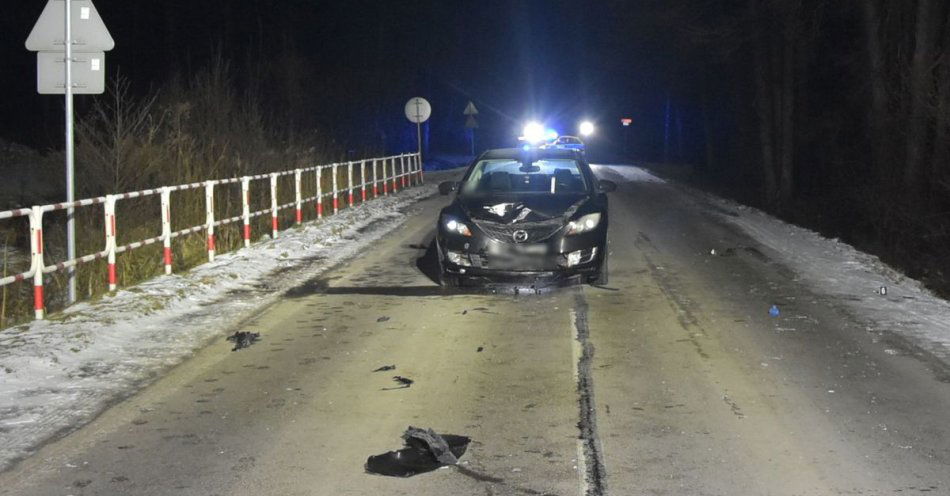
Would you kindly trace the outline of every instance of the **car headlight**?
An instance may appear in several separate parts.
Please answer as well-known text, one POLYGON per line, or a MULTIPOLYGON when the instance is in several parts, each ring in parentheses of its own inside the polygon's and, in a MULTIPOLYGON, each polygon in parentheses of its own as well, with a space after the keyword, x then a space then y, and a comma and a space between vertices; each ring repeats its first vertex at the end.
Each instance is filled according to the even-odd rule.
POLYGON ((471 237, 472 233, 467 225, 452 218, 444 218, 443 223, 444 227, 451 233, 461 235, 467 237, 471 237))
POLYGON ((568 223, 566 235, 575 235, 591 231, 597 227, 601 219, 601 213, 592 213, 581 217, 568 223))

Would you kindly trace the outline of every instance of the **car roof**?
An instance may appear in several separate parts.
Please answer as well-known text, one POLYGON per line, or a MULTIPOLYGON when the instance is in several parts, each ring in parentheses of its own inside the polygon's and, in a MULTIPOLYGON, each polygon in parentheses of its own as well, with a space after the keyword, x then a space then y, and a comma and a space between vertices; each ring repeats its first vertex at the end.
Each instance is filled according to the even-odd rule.
MULTIPOLYGON (((539 158, 553 158, 578 159, 579 155, 575 150, 565 149, 543 148, 533 148, 532 153, 539 158)), ((521 148, 506 148, 502 149, 495 149, 484 152, 479 158, 482 159, 519 159, 524 152, 521 148)))

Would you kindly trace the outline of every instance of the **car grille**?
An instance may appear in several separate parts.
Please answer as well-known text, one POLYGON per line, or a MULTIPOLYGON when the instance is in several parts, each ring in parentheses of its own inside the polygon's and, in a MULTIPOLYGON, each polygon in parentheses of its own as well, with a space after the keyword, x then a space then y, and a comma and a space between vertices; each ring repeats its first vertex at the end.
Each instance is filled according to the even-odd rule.
POLYGON ((475 221, 476 226, 490 237, 496 240, 508 243, 515 242, 513 236, 515 232, 524 230, 528 235, 527 239, 520 242, 525 243, 534 243, 542 241, 550 237, 563 227, 564 225, 561 219, 556 220, 537 222, 529 222, 510 224, 503 224, 488 222, 481 222, 475 221))

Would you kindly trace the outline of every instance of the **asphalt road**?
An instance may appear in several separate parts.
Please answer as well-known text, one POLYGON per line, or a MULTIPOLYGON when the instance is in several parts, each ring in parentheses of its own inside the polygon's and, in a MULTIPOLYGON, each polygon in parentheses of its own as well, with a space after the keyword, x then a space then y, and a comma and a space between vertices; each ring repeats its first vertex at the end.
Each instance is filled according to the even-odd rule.
POLYGON ((237 353, 222 339, 82 429, 46 447, 0 477, 0 495, 40 495, 723 495, 950 494, 950 376, 945 366, 894 337, 887 345, 905 352, 890 355, 860 321, 796 280, 794 269, 773 261, 768 252, 715 215, 711 206, 677 188, 658 183, 624 183, 611 198, 611 280, 608 288, 576 287, 535 294, 458 294, 441 291, 424 271, 435 216, 446 197, 427 199, 404 227, 355 260, 294 291, 239 329, 260 332, 263 340, 237 353), (473 438, 459 465, 405 479, 366 474, 365 458, 401 447, 400 436, 409 424, 473 438), (411 387, 395 389, 394 374, 412 379, 411 387), (782 316, 769 317, 768 308, 778 303, 782 316), (394 371, 372 372, 384 365, 396 365, 394 371))

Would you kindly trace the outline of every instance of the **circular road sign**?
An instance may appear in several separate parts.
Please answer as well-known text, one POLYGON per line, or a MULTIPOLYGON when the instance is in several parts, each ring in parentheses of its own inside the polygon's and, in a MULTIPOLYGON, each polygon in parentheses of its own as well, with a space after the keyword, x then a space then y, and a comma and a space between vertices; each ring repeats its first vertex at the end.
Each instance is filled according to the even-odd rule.
POLYGON ((419 97, 415 97, 408 101, 405 107, 405 114, 408 120, 414 123, 422 123, 429 119, 431 115, 431 106, 429 102, 423 98, 419 97))

